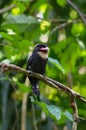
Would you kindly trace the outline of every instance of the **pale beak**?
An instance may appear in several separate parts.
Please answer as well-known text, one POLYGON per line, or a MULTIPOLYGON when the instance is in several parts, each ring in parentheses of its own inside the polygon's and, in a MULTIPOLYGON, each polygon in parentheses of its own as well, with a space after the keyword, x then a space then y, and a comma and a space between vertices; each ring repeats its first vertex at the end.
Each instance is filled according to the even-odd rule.
POLYGON ((48 47, 44 47, 39 49, 42 51, 48 51, 50 49, 48 47))

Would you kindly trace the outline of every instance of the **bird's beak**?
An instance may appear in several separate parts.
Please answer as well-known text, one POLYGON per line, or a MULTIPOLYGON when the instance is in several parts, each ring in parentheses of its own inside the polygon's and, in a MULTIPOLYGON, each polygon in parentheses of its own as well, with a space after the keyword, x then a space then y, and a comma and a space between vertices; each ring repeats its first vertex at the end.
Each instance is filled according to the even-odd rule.
POLYGON ((39 51, 44 51, 48 52, 49 48, 48 47, 44 47, 39 49, 41 50, 39 51))

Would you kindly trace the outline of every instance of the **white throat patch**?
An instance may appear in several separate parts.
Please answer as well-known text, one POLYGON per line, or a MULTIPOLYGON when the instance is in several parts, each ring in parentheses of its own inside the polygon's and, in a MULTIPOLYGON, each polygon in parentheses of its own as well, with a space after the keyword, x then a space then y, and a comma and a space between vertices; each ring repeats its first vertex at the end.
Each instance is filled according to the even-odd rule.
POLYGON ((48 57, 48 53, 40 52, 40 51, 36 53, 43 59, 47 59, 48 57))

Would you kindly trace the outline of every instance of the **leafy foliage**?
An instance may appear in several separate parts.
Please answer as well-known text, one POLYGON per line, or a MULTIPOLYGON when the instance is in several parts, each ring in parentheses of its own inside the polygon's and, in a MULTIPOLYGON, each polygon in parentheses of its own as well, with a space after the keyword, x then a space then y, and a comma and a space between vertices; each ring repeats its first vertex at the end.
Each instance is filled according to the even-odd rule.
MULTIPOLYGON (((7 0, 0 0, 0 10, 7 7, 9 8, 11 4, 15 4, 15 7, 4 12, 0 13, 0 62, 8 63, 12 63, 18 65, 23 68, 26 68, 27 59, 30 55, 33 49, 36 44, 40 44, 41 42, 48 45, 50 49, 48 64, 46 68, 46 75, 60 82, 69 86, 73 89, 78 92, 83 96, 86 97, 86 31, 85 26, 77 12, 69 6, 66 0, 48 0, 50 1, 42 0, 11 0, 5 1, 7 0)), ((24 98, 24 94, 29 93, 27 98, 27 102, 26 107, 27 105, 26 120, 26 130, 30 130, 34 129, 33 109, 30 102, 34 102, 34 108, 36 119, 38 129, 43 130, 48 130, 46 129, 52 130, 56 128, 63 130, 65 125, 70 128, 73 121, 73 114, 72 109, 70 105, 70 99, 67 95, 56 90, 41 82, 39 83, 41 96, 42 98, 42 102, 37 102, 31 95, 30 85, 25 76, 22 75, 15 72, 7 72, 9 73, 0 74, 0 103, 1 101, 0 108, 0 130, 13 130, 11 129, 19 130, 21 129, 22 121, 21 123, 22 111, 23 107, 22 106, 24 98), (44 113, 43 118, 41 115, 44 113)), ((79 116, 86 118, 86 104, 79 101, 77 101, 78 106, 79 116)), ((86 13, 86 0, 81 1, 75 0, 77 1, 72 1, 81 9, 84 14, 86 13)), ((85 121, 81 120, 78 125, 78 130, 84 130, 86 127, 85 121)))
POLYGON ((64 112, 61 110, 62 109, 53 105, 46 105, 46 104, 41 102, 40 104, 39 102, 39 104, 45 112, 47 115, 51 116, 51 118, 57 121, 62 119, 62 115, 65 115, 66 119, 67 118, 71 121, 73 121, 73 116, 67 111, 64 112))

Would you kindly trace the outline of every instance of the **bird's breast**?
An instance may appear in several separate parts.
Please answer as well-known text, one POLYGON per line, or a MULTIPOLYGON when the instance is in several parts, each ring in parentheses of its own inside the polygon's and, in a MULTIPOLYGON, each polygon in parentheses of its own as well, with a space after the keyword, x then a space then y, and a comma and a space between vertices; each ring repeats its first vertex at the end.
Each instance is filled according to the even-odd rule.
POLYGON ((45 73, 45 69, 47 61, 48 60, 43 60, 40 58, 36 58, 33 62, 32 66, 31 64, 31 69, 32 71, 37 73, 44 74, 45 73))

